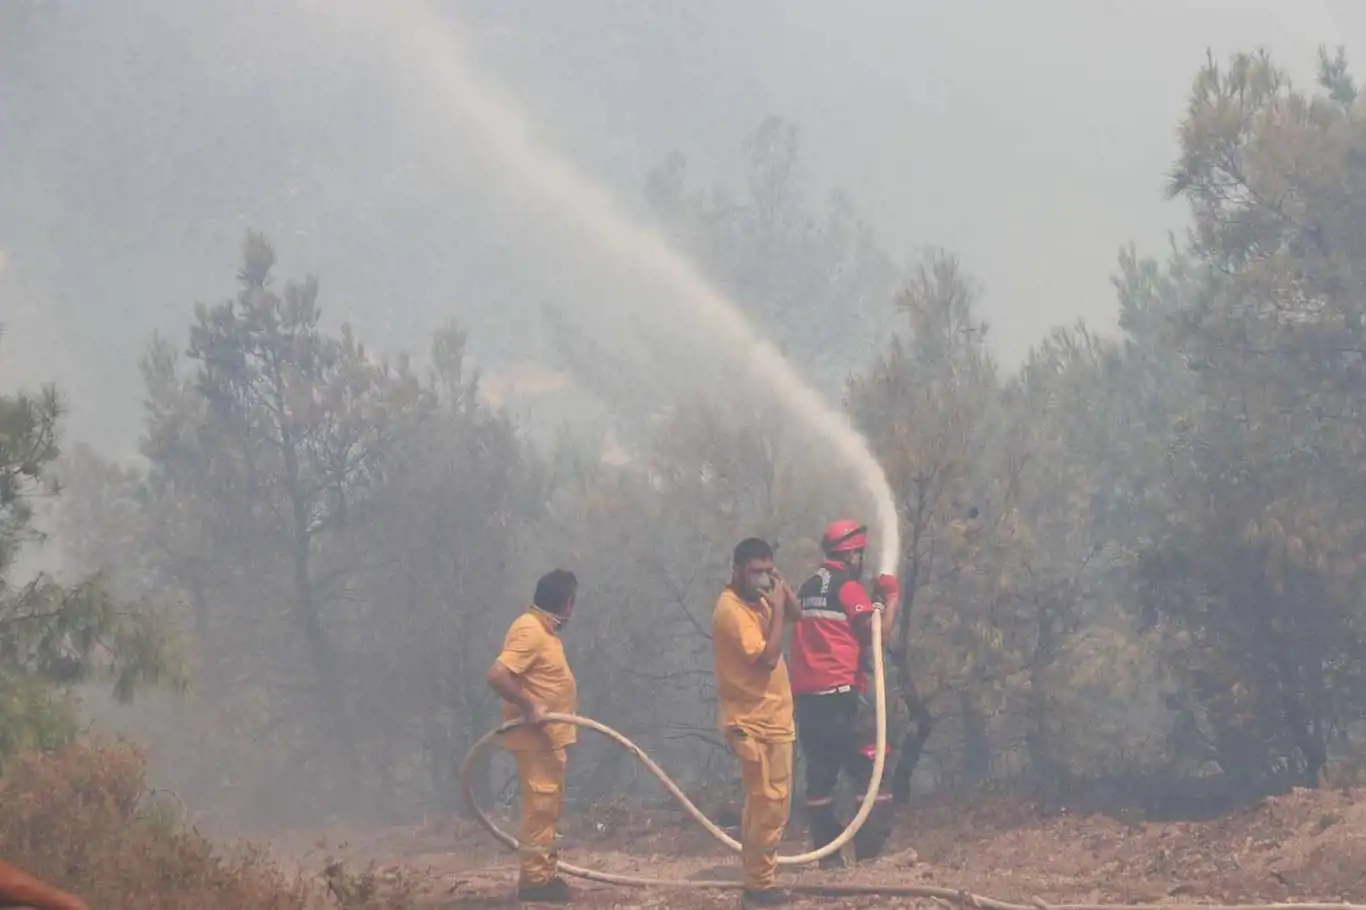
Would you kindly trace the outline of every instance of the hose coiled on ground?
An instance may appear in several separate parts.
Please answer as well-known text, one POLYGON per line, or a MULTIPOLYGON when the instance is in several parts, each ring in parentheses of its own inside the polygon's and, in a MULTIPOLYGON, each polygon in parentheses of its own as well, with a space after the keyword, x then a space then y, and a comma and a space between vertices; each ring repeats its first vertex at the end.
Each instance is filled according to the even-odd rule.
MULTIPOLYGON (((1014 903, 951 888, 928 885, 794 882, 782 884, 791 893, 825 896, 858 896, 863 895, 921 897, 955 902, 979 910, 1211 910, 1366 910, 1366 905, 1342 903, 1283 903, 1228 905, 1204 904, 1049 904, 1035 897, 1029 904, 1014 903)), ((777 857, 780 866, 796 866, 814 863, 839 850, 853 838, 871 812, 881 784, 886 757, 886 701, 881 621, 872 622, 876 729, 876 749, 871 782, 855 816, 837 838, 820 849, 797 855, 777 857)), ((599 733, 626 749, 643 764, 698 824, 729 849, 739 853, 742 845, 709 819, 641 748, 619 732, 590 718, 573 715, 549 714, 546 721, 567 723, 599 733)), ((519 849, 516 838, 499 828, 477 804, 471 784, 475 762, 502 734, 524 722, 516 719, 489 731, 471 748, 459 772, 462 799, 479 824, 498 841, 513 850, 519 849)), ((618 886, 710 890, 740 890, 743 886, 740 881, 659 879, 602 872, 562 862, 557 867, 566 875, 618 886)))

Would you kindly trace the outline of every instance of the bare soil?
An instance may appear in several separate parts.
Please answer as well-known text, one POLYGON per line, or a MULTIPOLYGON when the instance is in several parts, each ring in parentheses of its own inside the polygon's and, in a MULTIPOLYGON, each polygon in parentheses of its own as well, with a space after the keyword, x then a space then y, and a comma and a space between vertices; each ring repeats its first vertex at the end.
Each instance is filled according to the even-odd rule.
MULTIPOLYGON (((891 849, 876 862, 836 874, 807 870, 781 873, 789 880, 933 884, 1020 902, 1102 902, 1243 903, 1306 900, 1366 902, 1366 790, 1296 791, 1209 823, 1154 823, 1064 812, 1042 813, 1029 798, 1013 795, 984 796, 968 802, 944 801, 903 809, 891 849)), ((515 859, 470 822, 443 820, 412 829, 391 829, 358 839, 331 853, 416 877, 429 908, 514 907, 515 859)), ((566 861, 606 871, 670 879, 738 877, 737 861, 677 811, 655 811, 632 816, 610 815, 566 820, 561 853, 566 861)), ((714 908, 739 906, 735 893, 619 888, 580 881, 578 906, 593 908, 714 908)), ((795 906, 910 907, 917 902, 884 898, 810 898, 795 906)), ((280 841, 281 851, 305 861, 309 844, 280 841)), ((799 829, 791 831, 789 853, 804 849, 799 829)))

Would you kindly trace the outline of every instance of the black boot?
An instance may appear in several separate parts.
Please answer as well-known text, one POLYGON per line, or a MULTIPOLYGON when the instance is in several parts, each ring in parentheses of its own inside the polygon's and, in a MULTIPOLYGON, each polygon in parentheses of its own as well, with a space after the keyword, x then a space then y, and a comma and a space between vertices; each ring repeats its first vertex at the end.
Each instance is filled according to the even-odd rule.
POLYGON ((862 863, 874 860, 881 855, 891 834, 891 806, 885 803, 877 804, 853 839, 856 863, 862 863))
MULTIPOLYGON (((842 832, 844 825, 835 814, 831 807, 823 807, 822 811, 812 813, 811 827, 813 850, 819 850, 831 842, 842 832)), ((837 851, 819 861, 819 869, 826 871, 833 871, 845 868, 845 862, 841 852, 837 851)))
POLYGON ((790 895, 785 891, 779 888, 774 887, 760 890, 744 890, 742 897, 742 908, 755 907, 780 906, 789 904, 791 900, 790 895))
POLYGON ((876 860, 882 853, 885 847, 886 837, 856 837, 854 838, 855 862, 860 864, 876 860))
MULTIPOLYGON (((809 823, 813 850, 819 850, 831 842, 842 832, 844 825, 837 816, 832 805, 827 805, 809 808, 809 823)), ((837 852, 819 861, 820 868, 826 870, 839 869, 845 867, 841 853, 837 852)))
POLYGON ((567 883, 561 878, 557 876, 548 882, 538 885, 523 885, 518 887, 518 900, 522 902, 558 904, 572 904, 573 896, 572 891, 567 883))

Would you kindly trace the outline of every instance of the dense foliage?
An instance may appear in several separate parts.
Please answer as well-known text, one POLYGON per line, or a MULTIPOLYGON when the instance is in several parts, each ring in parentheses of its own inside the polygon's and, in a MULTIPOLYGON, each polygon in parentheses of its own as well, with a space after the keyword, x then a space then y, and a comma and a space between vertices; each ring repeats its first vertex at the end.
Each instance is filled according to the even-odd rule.
POLYGON ((56 493, 51 466, 58 457, 60 402, 55 389, 48 387, 35 394, 0 395, 0 768, 8 756, 21 749, 52 748, 66 743, 79 731, 73 691, 82 682, 96 676, 112 676, 115 697, 129 702, 140 684, 163 680, 183 682, 163 625, 147 604, 117 602, 97 575, 65 586, 44 572, 22 581, 14 569, 24 547, 42 540, 33 523, 35 506, 56 493))

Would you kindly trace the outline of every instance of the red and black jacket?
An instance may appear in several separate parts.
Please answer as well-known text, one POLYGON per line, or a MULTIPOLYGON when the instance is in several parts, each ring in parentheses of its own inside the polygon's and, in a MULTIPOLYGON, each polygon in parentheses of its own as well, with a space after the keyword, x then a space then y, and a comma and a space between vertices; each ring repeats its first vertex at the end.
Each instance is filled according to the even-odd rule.
POLYGON ((848 686, 866 692, 870 654, 867 627, 876 611, 863 585, 852 577, 844 563, 826 560, 796 592, 802 616, 793 631, 788 665, 793 693, 797 695, 823 694, 848 686))

